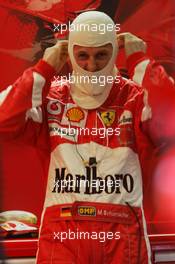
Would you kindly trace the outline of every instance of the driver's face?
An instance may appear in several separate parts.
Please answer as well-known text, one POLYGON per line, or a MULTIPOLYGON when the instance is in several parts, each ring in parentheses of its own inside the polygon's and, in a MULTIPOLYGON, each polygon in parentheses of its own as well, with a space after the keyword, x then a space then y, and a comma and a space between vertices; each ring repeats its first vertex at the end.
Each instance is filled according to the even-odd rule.
POLYGON ((75 45, 73 50, 75 59, 77 64, 82 68, 87 71, 93 72, 98 71, 104 68, 108 63, 112 55, 113 49, 112 44, 106 44, 106 45, 98 47, 85 47, 77 45, 75 45))

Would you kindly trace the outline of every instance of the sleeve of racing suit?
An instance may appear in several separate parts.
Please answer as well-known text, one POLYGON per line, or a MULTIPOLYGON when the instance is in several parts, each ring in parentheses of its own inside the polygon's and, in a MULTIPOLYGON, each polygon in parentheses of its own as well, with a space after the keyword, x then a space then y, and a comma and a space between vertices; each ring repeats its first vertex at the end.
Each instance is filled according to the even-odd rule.
POLYGON ((165 143, 165 144, 175 142, 175 124, 174 120, 175 112, 175 89, 174 80, 168 75, 163 67, 154 60, 148 57, 142 52, 138 52, 130 56, 127 61, 128 69, 131 79, 141 86, 142 86, 144 91, 144 95, 142 101, 142 107, 140 115, 142 131, 147 134, 155 146, 159 146, 165 143))
POLYGON ((36 122, 42 123, 42 110, 41 106, 49 90, 52 77, 55 73, 55 70, 48 64, 44 60, 40 60, 35 66, 28 69, 24 72, 22 76, 12 85, 11 85, 5 90, 0 93, 0 129, 1 139, 7 139, 11 138, 13 139, 20 134, 24 132, 24 128, 26 124, 27 119, 31 119, 36 122))

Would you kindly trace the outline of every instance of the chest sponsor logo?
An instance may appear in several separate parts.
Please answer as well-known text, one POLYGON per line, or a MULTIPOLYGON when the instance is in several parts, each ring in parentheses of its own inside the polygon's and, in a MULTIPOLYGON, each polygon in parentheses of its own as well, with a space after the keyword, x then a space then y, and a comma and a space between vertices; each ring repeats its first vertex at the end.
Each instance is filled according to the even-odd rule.
POLYGON ((133 121, 133 117, 131 112, 127 110, 125 110, 121 115, 119 119, 118 125, 132 124, 133 121))
POLYGON ((65 125, 79 127, 85 127, 87 116, 87 111, 78 107, 74 104, 68 103, 64 109, 64 111, 61 122, 61 125, 65 125))
POLYGON ((79 206, 78 209, 78 215, 83 216, 96 216, 96 208, 91 206, 79 206))
POLYGON ((59 102, 57 101, 52 101, 54 100, 50 101, 49 101, 47 105, 47 109, 48 113, 52 114, 53 115, 59 115, 61 112, 61 106, 59 102))
POLYGON ((78 107, 74 107, 70 109, 69 109, 66 114, 66 118, 67 117, 69 121, 74 122, 79 122, 84 119, 85 116, 83 111, 79 108, 78 107))
POLYGON ((134 189, 134 179, 132 175, 128 173, 124 174, 117 174, 111 175, 109 174, 102 178, 102 177, 97 176, 97 169, 96 165, 92 165, 94 166, 86 166, 85 169, 85 174, 83 175, 76 174, 74 175, 70 173, 66 173, 66 168, 59 168, 55 169, 55 180, 54 180, 52 192, 55 193, 75 193, 94 194, 98 194, 103 193, 110 194, 114 193, 119 194, 126 190, 127 193, 131 193, 134 189))
POLYGON ((101 112, 100 115, 104 123, 108 128, 110 126, 114 123, 115 119, 115 111, 104 111, 106 112, 101 112))

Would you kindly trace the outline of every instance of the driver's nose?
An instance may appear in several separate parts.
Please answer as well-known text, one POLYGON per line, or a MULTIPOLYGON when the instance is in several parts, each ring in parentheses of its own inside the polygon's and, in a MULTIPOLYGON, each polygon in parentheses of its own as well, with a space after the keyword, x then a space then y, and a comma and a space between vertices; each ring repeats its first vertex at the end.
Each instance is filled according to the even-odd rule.
POLYGON ((86 70, 90 72, 94 72, 99 70, 98 69, 95 58, 93 57, 89 57, 86 64, 86 70))

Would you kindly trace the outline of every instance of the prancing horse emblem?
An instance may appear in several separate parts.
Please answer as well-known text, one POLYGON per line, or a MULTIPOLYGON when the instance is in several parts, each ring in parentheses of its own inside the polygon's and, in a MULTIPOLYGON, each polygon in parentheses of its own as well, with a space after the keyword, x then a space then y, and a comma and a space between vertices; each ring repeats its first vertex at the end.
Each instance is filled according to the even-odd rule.
POLYGON ((113 123, 115 119, 115 111, 104 111, 106 112, 101 112, 100 114, 103 121, 106 126, 111 126, 113 123))

